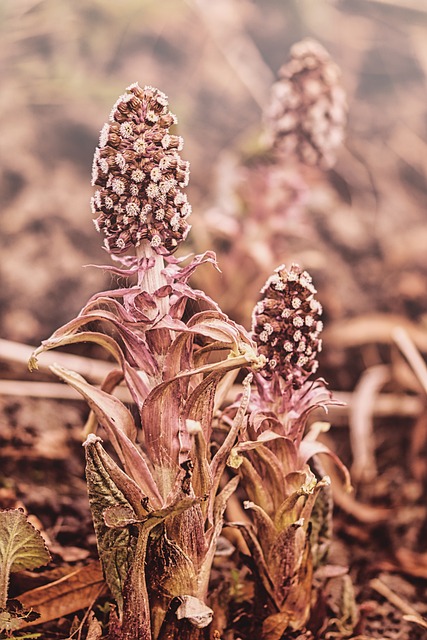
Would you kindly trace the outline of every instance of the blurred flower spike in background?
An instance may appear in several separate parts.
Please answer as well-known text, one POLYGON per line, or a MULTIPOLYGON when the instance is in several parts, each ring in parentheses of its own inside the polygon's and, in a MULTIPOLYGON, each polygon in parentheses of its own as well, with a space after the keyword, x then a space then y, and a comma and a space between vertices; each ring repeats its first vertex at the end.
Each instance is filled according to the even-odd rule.
POLYGON ((319 165, 329 168, 335 163, 335 153, 343 141, 347 114, 347 104, 345 91, 340 85, 340 69, 332 60, 326 50, 316 41, 306 39, 291 46, 291 60, 280 68, 279 79, 272 87, 270 102, 265 111, 266 140, 277 152, 286 156, 294 153, 304 164, 319 165))

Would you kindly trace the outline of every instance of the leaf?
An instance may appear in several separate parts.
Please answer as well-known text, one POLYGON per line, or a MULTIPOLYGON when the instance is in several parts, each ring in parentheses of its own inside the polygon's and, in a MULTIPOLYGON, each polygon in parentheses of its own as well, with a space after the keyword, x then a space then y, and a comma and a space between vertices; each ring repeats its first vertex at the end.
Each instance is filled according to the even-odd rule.
POLYGON ((28 365, 29 370, 32 371, 38 368, 37 359, 40 354, 51 349, 72 344, 84 342, 93 342, 101 346, 112 355, 121 367, 123 371, 126 382, 136 404, 140 402, 139 396, 145 397, 148 393, 148 389, 141 378, 127 362, 122 350, 116 341, 112 337, 100 332, 90 331, 79 331, 80 327, 85 323, 94 321, 93 317, 86 318, 82 316, 79 316, 59 329, 47 340, 43 341, 42 345, 33 352, 29 360, 28 365))
POLYGON ((40 617, 35 621, 20 620, 20 629, 36 624, 41 624, 62 617, 79 610, 88 608, 101 593, 105 585, 103 574, 100 563, 96 561, 75 570, 55 581, 28 591, 18 597, 20 601, 26 608, 34 608, 40 613, 40 617))
MULTIPOLYGON (((252 374, 248 374, 242 383, 243 387, 243 393, 240 402, 240 404, 229 431, 226 437, 213 458, 210 465, 212 477, 212 495, 216 495, 220 484, 221 478, 238 435, 244 423, 246 411, 249 403, 251 390, 252 374)), ((211 500, 209 511, 209 521, 214 522, 213 511, 213 505, 211 500)))
POLYGON ((289 625, 290 617, 288 613, 284 612, 271 615, 264 620, 262 630, 262 640, 281 640, 282 637, 289 625))
POLYGON ((320 442, 308 440, 307 437, 301 441, 299 453, 299 461, 302 467, 311 457, 320 454, 326 454, 331 458, 343 477, 344 483, 344 487, 347 492, 352 492, 352 486, 349 472, 347 468, 336 454, 326 445, 320 442))
POLYGON ((187 594, 195 593, 197 589, 197 574, 194 563, 182 549, 166 532, 164 527, 159 527, 154 533, 150 541, 147 557, 146 577, 152 613, 153 637, 157 637, 172 599, 187 594))
POLYGON ((40 534, 28 521, 23 511, 11 509, 0 511, 0 608, 5 610, 7 599, 10 573, 26 569, 33 569, 47 564, 50 560, 50 555, 40 534))
POLYGON ((109 528, 116 529, 122 529, 130 525, 135 524, 140 522, 135 516, 133 509, 125 505, 115 505, 107 508, 103 513, 105 525, 109 528))
POLYGON ((209 541, 208 547, 202 562, 201 562, 198 574, 198 582, 199 586, 198 591, 198 596, 206 597, 208 590, 209 581, 211 574, 212 565, 217 546, 218 539, 223 528, 224 514, 228 501, 230 497, 236 489, 240 479, 236 475, 227 483, 222 491, 216 496, 214 504, 213 513, 214 520, 210 528, 207 533, 207 537, 209 541))
POLYGON ((176 615, 179 620, 186 618, 194 626, 198 628, 203 628, 207 626, 211 623, 214 611, 208 607, 204 602, 193 596, 185 595, 180 597, 181 603, 176 611, 176 615))
POLYGON ((141 422, 144 434, 144 444, 147 454, 158 473, 156 477, 158 489, 164 500, 168 496, 179 469, 179 453, 181 448, 180 437, 181 431, 185 430, 184 416, 182 416, 183 400, 186 396, 188 380, 178 380, 174 379, 160 384, 154 388, 146 400, 141 412, 141 422))
POLYGON ((51 368, 53 372, 82 394, 99 421, 106 430, 113 445, 127 473, 140 487, 144 493, 160 503, 160 495, 144 458, 133 442, 136 435, 136 428, 131 413, 120 400, 90 385, 81 376, 57 365, 51 368))
POLYGON ((131 440, 136 440, 136 427, 132 415, 122 402, 115 397, 90 385, 83 377, 76 373, 58 365, 52 365, 50 368, 53 373, 66 382, 80 393, 85 399, 90 407, 95 413, 100 423, 109 431, 113 430, 113 436, 118 429, 126 434, 131 440))
POLYGON ((102 636, 102 627, 100 623, 95 616, 94 612, 91 611, 88 618, 88 630, 86 640, 99 640, 102 636))
POLYGON ((91 331, 78 332, 81 326, 93 320, 93 318, 88 319, 79 316, 68 323, 56 331, 35 350, 31 355, 28 365, 30 372, 38 368, 37 362, 38 356, 46 351, 62 346, 88 341, 97 343, 104 348, 115 358, 118 363, 122 364, 124 357, 122 352, 117 342, 109 336, 98 332, 91 331))
POLYGON ((221 372, 213 372, 206 377, 193 391, 191 395, 187 400, 186 407, 188 418, 199 422, 202 428, 205 441, 209 442, 211 437, 212 423, 216 390, 220 379, 225 375, 221 372))
POLYGON ((279 605, 276 601, 274 589, 274 585, 272 581, 256 531, 251 523, 241 523, 235 522, 230 525, 240 530, 246 543, 249 548, 252 557, 260 580, 268 596, 271 605, 279 612, 279 605))
POLYGON ((99 442, 92 437, 86 446, 86 475, 91 509, 97 541, 99 555, 104 571, 106 580, 111 592, 119 607, 119 612, 123 611, 123 589, 133 558, 133 549, 135 541, 128 528, 117 529, 107 526, 104 519, 104 513, 110 508, 121 506, 133 512, 129 503, 113 481, 108 470, 105 465, 105 459, 106 455, 99 442))

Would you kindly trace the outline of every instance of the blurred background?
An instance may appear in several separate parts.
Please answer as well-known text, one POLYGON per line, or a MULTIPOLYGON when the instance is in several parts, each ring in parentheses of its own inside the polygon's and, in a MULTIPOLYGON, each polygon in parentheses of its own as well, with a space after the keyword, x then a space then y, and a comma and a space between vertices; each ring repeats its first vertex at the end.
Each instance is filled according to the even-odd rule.
MULTIPOLYGON (((1 0, 0 7, 1 134, 0 139, 1 282, 0 297, 0 334, 2 338, 36 344, 76 314, 93 292, 111 286, 110 275, 82 265, 109 263, 92 223, 89 203, 91 163, 99 132, 119 94, 132 82, 154 85, 166 93, 185 142, 183 157, 191 162, 191 178, 187 193, 193 206, 192 233, 181 254, 209 249, 216 222, 221 227, 224 214, 236 207, 229 179, 260 134, 262 109, 269 99, 269 90, 293 43, 307 37, 318 39, 340 67, 350 109, 345 143, 339 150, 336 166, 329 171, 312 169, 304 178, 309 190, 296 216, 283 215, 281 262, 296 261, 311 272, 325 308, 327 325, 372 313, 396 314, 422 324, 426 322, 425 278, 427 274, 427 148, 426 144, 427 8, 425 0, 149 0, 73 0, 1 0)), ((238 263, 230 258, 230 244, 215 241, 222 276, 203 266, 202 281, 229 314, 248 326, 257 291, 270 273, 271 264, 256 261, 255 287, 239 285, 238 263)))
MULTIPOLYGON (((426 354, 427 348, 427 0, 53 0, 0 0, 0 368, 1 504, 13 506, 17 494, 30 512, 38 513, 56 541, 86 548, 91 530, 81 457, 81 425, 87 417, 87 407, 43 369, 31 378, 26 365, 31 350, 1 339, 36 345, 77 314, 92 294, 117 284, 106 271, 83 266, 111 264, 91 220, 91 166, 99 132, 118 96, 133 82, 157 87, 169 96, 170 110, 178 116, 178 133, 185 138, 183 157, 191 162, 191 181, 186 191, 193 208, 191 232, 179 255, 215 249, 222 273, 205 264, 195 273, 194 286, 205 289, 231 317, 250 328, 252 311, 260 288, 276 266, 296 262, 311 273, 324 309, 324 345, 319 370, 343 405, 330 410, 332 432, 322 437, 351 468, 355 494, 345 494, 333 480, 336 538, 333 563, 350 566, 360 602, 375 599, 369 580, 386 571, 385 582, 427 616, 426 504, 427 474, 426 354), (336 162, 329 170, 290 163, 267 176, 259 165, 262 113, 270 98, 270 89, 293 44, 308 37, 319 41, 341 69, 341 82, 347 94, 348 114, 345 142, 338 148, 336 162)), ((370 610, 375 623, 364 631, 378 639, 390 625, 401 630, 386 637, 422 639, 426 623, 417 630, 395 615, 395 604, 378 603, 370 610)), ((79 356, 106 357, 82 345, 76 362, 63 364, 98 382, 105 363, 79 356)))

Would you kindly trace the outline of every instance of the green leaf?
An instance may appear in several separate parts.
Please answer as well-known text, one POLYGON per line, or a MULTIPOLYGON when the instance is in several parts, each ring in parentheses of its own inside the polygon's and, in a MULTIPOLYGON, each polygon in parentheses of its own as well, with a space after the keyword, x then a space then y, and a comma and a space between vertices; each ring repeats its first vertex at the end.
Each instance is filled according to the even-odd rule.
POLYGON ((118 605, 120 614, 123 610, 123 595, 124 585, 133 560, 135 537, 131 535, 129 528, 125 527, 121 529, 111 528, 105 523, 104 514, 110 508, 115 508, 119 506, 133 513, 131 506, 122 493, 111 478, 109 470, 106 469, 104 457, 106 455, 98 441, 92 438, 86 446, 86 475, 91 509, 97 541, 99 555, 103 568, 106 580, 112 594, 118 605))
POLYGON ((0 511, 0 609, 6 609, 9 580, 10 573, 27 569, 31 570, 47 564, 50 560, 50 555, 40 534, 28 521, 22 510, 11 510, 0 511))

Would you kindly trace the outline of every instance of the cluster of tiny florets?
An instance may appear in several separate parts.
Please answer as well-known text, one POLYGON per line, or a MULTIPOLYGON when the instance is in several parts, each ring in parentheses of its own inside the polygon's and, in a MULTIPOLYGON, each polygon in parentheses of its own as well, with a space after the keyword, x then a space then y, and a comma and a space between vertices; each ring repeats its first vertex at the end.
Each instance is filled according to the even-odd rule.
POLYGON ((265 112, 265 124, 268 143, 278 151, 286 155, 295 154, 303 163, 331 167, 335 161, 335 152, 343 140, 347 113, 347 105, 345 93, 340 84, 340 71, 327 52, 318 42, 307 39, 294 45, 291 49, 291 60, 280 69, 278 82, 273 85, 270 102, 265 112))
POLYGON ((183 145, 182 138, 169 132, 170 127, 176 123, 176 116, 169 111, 167 96, 155 88, 146 86, 142 88, 136 83, 127 88, 126 93, 119 98, 112 109, 109 120, 102 128, 93 163, 92 184, 99 187, 92 199, 92 211, 96 217, 94 221, 97 229, 105 233, 105 247, 112 253, 122 253, 132 246, 139 246, 142 241, 148 241, 155 250, 161 253, 171 253, 186 236, 190 228, 187 222, 191 207, 182 189, 187 186, 189 178, 189 163, 182 160, 179 153, 183 145))
POLYGON ((295 264, 288 269, 283 265, 276 269, 261 291, 262 297, 255 307, 253 315, 253 336, 259 351, 266 359, 266 365, 262 373, 268 379, 275 372, 296 385, 301 384, 308 376, 316 371, 318 366, 317 355, 321 350, 321 342, 319 335, 323 327, 321 320, 322 308, 314 296, 316 292, 310 275, 295 264))

